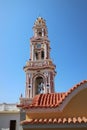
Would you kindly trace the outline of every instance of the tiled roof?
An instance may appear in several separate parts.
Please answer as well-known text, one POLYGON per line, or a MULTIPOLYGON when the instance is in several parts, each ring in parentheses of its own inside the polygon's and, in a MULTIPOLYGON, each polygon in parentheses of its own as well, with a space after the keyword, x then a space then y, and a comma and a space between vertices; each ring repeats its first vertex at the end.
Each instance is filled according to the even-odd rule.
POLYGON ((87 80, 83 80, 83 81, 77 84, 68 91, 67 94, 71 93, 71 92, 80 86, 85 83, 87 83, 87 80))
MULTIPOLYGON (((66 94, 64 93, 46 93, 48 94, 43 94, 37 95, 34 99, 32 103, 29 107, 31 108, 34 107, 41 107, 39 108, 45 107, 46 108, 51 107, 55 107, 59 105, 61 101, 62 102, 64 99, 66 94)), ((25 107, 27 110, 28 106, 25 106, 25 107)))
POLYGON ((53 124, 55 123, 56 124, 64 123, 62 124, 66 123, 70 124, 71 123, 87 123, 87 118, 85 117, 71 117, 73 118, 69 117, 67 118, 65 117, 63 118, 57 118, 51 119, 53 118, 47 119, 48 118, 42 119, 43 118, 39 119, 30 119, 22 121, 21 120, 21 124, 27 124, 25 125, 30 124, 51 124, 49 123, 53 124))
POLYGON ((53 108, 58 107, 61 103, 62 105, 62 103, 66 98, 66 96, 67 98, 69 94, 70 94, 76 89, 80 86, 85 83, 87 83, 87 80, 85 80, 83 81, 71 88, 68 92, 62 93, 52 93, 42 94, 35 96, 35 98, 33 100, 31 105, 22 105, 23 110, 24 109, 35 108, 53 108))

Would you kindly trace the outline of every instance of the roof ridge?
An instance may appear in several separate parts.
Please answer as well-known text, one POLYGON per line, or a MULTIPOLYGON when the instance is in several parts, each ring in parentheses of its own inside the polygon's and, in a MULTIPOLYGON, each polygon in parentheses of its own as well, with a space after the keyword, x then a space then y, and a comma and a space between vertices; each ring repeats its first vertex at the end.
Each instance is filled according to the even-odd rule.
POLYGON ((87 80, 85 80, 81 81, 80 83, 78 83, 68 90, 69 91, 65 93, 69 93, 69 94, 81 85, 87 82, 87 80))

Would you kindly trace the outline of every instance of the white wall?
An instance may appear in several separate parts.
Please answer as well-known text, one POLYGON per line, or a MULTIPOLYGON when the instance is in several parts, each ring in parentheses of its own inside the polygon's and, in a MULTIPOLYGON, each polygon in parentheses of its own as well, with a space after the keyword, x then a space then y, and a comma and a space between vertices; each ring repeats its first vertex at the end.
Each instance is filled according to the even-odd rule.
POLYGON ((19 130, 20 128, 20 110, 15 106, 18 104, 9 104, 3 103, 1 104, 0 105, 0 130, 4 130, 3 129, 5 130, 9 128, 10 126, 10 120, 16 120, 16 130, 19 130))
POLYGON ((0 129, 1 130, 1 128, 9 128, 10 126, 10 120, 16 120, 16 130, 19 130, 20 120, 20 113, 16 113, 12 112, 14 113, 0 113, 0 129))
POLYGON ((12 112, 14 113, 0 113, 0 130, 2 130, 2 128, 6 128, 5 129, 10 127, 10 120, 16 120, 16 130, 19 130, 20 126, 20 113, 16 113, 12 112))

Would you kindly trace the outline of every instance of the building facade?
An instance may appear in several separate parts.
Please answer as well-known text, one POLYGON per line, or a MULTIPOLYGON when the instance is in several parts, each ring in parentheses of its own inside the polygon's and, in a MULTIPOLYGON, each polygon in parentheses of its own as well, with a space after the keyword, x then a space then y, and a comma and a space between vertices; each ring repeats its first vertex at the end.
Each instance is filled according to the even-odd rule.
POLYGON ((21 112, 21 122, 20 120, 22 130, 33 130, 37 129, 42 130, 51 129, 60 129, 60 128, 64 129, 64 130, 68 128, 70 129, 74 128, 87 129, 87 105, 86 101, 87 97, 87 80, 85 80, 76 85, 66 92, 61 93, 57 93, 53 90, 55 90, 54 86, 54 78, 56 73, 55 71, 55 67, 56 67, 53 63, 50 57, 50 42, 48 38, 48 33, 45 20, 40 17, 36 19, 36 20, 33 27, 34 32, 34 36, 30 39, 30 59, 26 64, 24 68, 24 70, 26 74, 26 88, 25 97, 20 96, 20 104, 16 105, 20 108, 21 112))
POLYGON ((0 104, 0 130, 19 130, 20 128, 20 112, 18 108, 15 106, 18 104, 10 104, 2 103, 4 104, 0 104))
POLYGON ((43 129, 47 130, 48 128, 49 130, 56 129, 54 130, 62 128, 61 129, 63 130, 64 128, 64 130, 68 128, 69 129, 73 129, 77 128, 81 130, 86 129, 87 129, 87 102, 86 104, 87 96, 87 80, 85 80, 81 82, 73 87, 68 91, 63 93, 54 93, 42 94, 35 96, 31 104, 30 105, 28 104, 24 105, 22 104, 18 106, 22 108, 22 109, 26 111, 26 119, 21 121, 21 125, 23 130, 33 130, 37 129, 41 130, 43 129))

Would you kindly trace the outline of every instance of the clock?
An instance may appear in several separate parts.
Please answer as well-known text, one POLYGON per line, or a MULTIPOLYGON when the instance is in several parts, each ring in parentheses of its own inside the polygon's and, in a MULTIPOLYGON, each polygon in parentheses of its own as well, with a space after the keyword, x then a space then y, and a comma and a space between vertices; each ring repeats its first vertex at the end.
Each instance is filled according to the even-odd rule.
POLYGON ((36 45, 39 50, 41 47, 41 43, 37 43, 37 45, 36 45))

